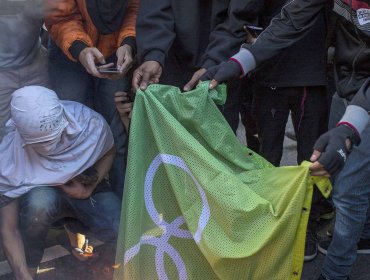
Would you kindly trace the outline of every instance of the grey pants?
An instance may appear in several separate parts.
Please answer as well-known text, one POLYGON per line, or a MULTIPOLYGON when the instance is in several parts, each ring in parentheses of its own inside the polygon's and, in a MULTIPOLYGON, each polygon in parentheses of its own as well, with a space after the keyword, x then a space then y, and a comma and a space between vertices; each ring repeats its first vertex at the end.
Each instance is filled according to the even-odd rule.
POLYGON ((17 68, 15 68, 8 70, 0 70, 0 142, 3 137, 4 133, 4 128, 6 123, 10 118, 10 108, 11 96, 14 91, 25 86, 36 85, 48 87, 48 82, 47 51, 43 48, 41 48, 39 53, 31 64, 17 68))

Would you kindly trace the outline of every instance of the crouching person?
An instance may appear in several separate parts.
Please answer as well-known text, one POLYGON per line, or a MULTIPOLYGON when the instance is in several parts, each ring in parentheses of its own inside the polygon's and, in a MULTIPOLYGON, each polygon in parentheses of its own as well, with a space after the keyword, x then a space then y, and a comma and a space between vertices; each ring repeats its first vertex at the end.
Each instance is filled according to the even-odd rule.
MULTIPOLYGON (((108 125, 102 116, 83 105, 72 101, 60 101, 54 92, 42 87, 33 86, 21 88, 13 93, 11 104, 11 118, 6 127, 6 134, 0 146, 0 152, 2 159, 0 166, 0 191, 3 199, 9 200, 22 196, 19 201, 20 207, 20 224, 24 242, 25 254, 31 277, 35 275, 38 266, 43 256, 44 244, 48 231, 52 223, 64 217, 74 218, 73 223, 65 225, 67 230, 72 233, 83 233, 87 230, 102 241, 115 243, 118 231, 120 212, 120 200, 111 190, 106 178, 115 155, 113 137, 108 125)), ((19 241, 19 256, 20 264, 24 260, 21 241, 19 241)), ((83 244, 77 240, 75 253, 82 249, 83 244)), ((17 209, 11 209, 13 216, 17 215, 17 209)), ((15 261, 12 266, 16 268, 19 264, 15 261)), ((8 224, 1 223, 3 228, 8 224)))

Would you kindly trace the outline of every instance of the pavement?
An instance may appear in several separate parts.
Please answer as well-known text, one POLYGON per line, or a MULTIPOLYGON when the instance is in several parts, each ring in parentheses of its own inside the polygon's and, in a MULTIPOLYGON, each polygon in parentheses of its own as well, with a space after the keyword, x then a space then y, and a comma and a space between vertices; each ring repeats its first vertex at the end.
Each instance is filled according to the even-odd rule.
MULTIPOLYGON (((95 280, 108 280, 112 279, 112 270, 109 265, 113 262, 113 255, 107 246, 96 240, 92 240, 95 245, 95 252, 101 254, 99 258, 90 262, 78 262, 60 243, 67 243, 63 241, 64 232, 61 230, 51 230, 46 241, 47 246, 42 263, 40 266, 37 279, 42 280, 80 280, 84 279, 95 280)), ((370 280, 370 255, 360 255, 353 268, 353 272, 351 275, 351 280, 370 280)), ((324 259, 323 255, 319 254, 313 261, 304 264, 301 280, 316 280, 320 274, 320 269, 324 259)), ((296 165, 296 142, 286 137, 284 144, 284 152, 282 160, 282 165, 296 165)), ((14 278, 0 248, 0 280, 13 280, 14 278)), ((326 232, 333 222, 324 220, 320 222, 320 229, 318 235, 319 240, 323 240, 328 239, 326 232)), ((246 144, 244 138, 245 133, 243 126, 239 126, 237 134, 242 143, 246 144)), ((287 130, 292 130, 291 121, 287 126, 287 130)))

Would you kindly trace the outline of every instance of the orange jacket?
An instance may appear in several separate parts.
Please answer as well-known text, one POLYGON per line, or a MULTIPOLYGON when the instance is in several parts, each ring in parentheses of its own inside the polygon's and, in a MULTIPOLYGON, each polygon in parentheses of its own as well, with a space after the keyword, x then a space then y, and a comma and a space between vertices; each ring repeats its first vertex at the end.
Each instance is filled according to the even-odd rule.
POLYGON ((45 23, 50 35, 53 40, 72 61, 77 61, 70 52, 70 48, 75 41, 80 41, 90 47, 96 47, 106 58, 113 54, 126 38, 136 36, 136 32, 135 28, 137 15, 139 6, 139 0, 129 0, 127 11, 120 30, 114 33, 106 35, 99 34, 98 31, 88 13, 86 5, 86 0, 45 0, 46 11, 45 18, 45 23))

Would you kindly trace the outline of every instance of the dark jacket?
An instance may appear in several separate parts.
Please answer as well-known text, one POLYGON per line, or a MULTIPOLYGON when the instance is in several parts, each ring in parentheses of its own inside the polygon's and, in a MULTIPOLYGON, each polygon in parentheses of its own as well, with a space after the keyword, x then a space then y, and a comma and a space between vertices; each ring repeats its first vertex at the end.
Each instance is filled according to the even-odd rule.
MULTIPOLYGON (((38 6, 38 1, 12 1, 0 0, 0 7, 0 70, 13 69, 32 63, 39 53, 40 51, 40 47, 39 36, 42 25, 42 21, 43 11, 42 6, 38 6)), ((0 85, 3 86, 10 86, 8 85, 0 85)))
MULTIPOLYGON (((303 38, 284 50, 277 56, 261 64, 255 72, 251 75, 253 80, 260 85, 270 87, 291 87, 314 86, 323 86, 327 85, 326 76, 326 29, 325 11, 323 9, 315 23, 303 38)), ((259 27, 267 28, 273 18, 279 15, 282 8, 287 2, 287 0, 265 0, 263 9, 260 14, 259 23, 259 27)))
MULTIPOLYGON (((370 75, 370 49, 368 45, 370 41, 370 1, 350 0, 334 0, 334 10, 339 16, 336 29, 336 47, 335 70, 337 89, 339 95, 350 100, 359 89, 364 82, 370 75)), ((272 24, 260 36, 254 45, 245 47, 249 49, 258 65, 270 58, 280 53, 280 51, 290 46, 304 37, 315 24, 322 9, 333 0, 293 0, 282 9, 281 17, 274 19, 272 24)))
POLYGON ((243 27, 247 22, 256 18, 256 14, 252 12, 257 9, 261 1, 257 0, 242 1, 238 0, 188 0, 184 1, 174 0, 141 0, 136 29, 137 33, 137 45, 140 62, 152 60, 159 62, 163 66, 164 71, 160 82, 179 86, 183 86, 191 77, 194 72, 202 67, 208 68, 225 60, 238 50, 245 38, 243 27), (247 10, 251 13, 242 17, 238 13, 243 13, 247 10))

